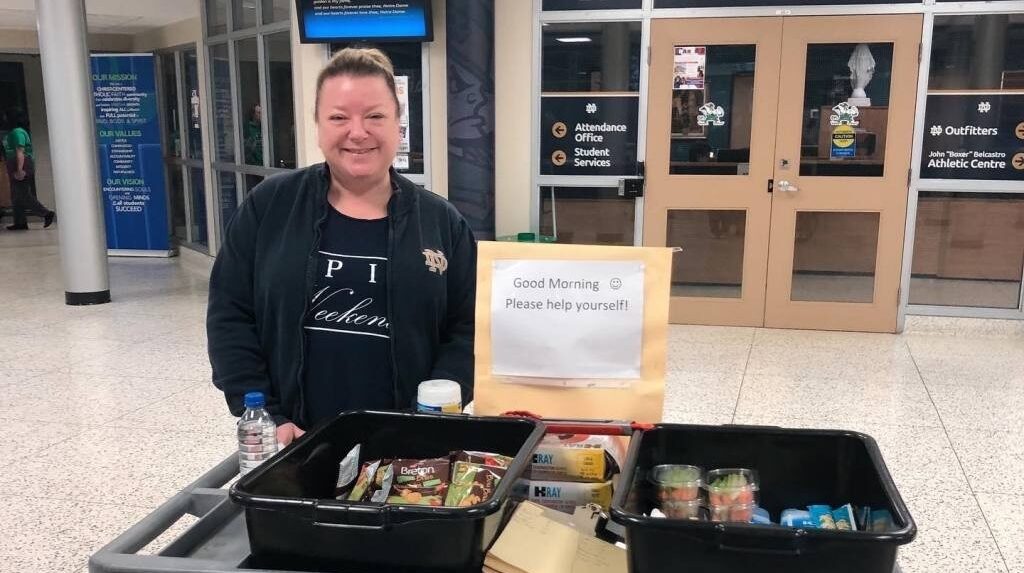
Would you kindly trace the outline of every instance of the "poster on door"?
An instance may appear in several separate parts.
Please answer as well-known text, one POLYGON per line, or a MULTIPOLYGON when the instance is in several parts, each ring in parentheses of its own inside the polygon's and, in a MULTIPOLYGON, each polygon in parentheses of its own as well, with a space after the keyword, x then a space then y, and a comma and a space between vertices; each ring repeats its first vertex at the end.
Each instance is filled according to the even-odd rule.
POLYGON ((673 90, 705 90, 706 46, 673 46, 673 90))
POLYGON ((93 99, 98 148, 98 157, 108 250, 111 255, 170 256, 168 212, 155 80, 154 58, 152 54, 105 54, 91 56, 93 99))
POLYGON ((409 158, 410 148, 409 91, 409 80, 408 76, 394 76, 395 85, 399 106, 399 123, 400 135, 399 144, 396 156, 393 162, 393 167, 397 170, 401 171, 408 170, 410 162, 409 158))
POLYGON ((988 180, 1024 180, 1024 94, 1009 94, 992 93, 988 94, 928 94, 921 164, 921 178, 988 180))

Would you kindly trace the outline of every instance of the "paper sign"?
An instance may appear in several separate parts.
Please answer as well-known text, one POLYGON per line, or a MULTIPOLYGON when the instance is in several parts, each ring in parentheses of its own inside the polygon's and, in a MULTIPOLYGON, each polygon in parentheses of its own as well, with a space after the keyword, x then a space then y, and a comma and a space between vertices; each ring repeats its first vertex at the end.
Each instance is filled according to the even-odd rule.
POLYGON ((662 417, 672 256, 669 248, 550 244, 480 241, 478 250, 475 352, 474 408, 477 415, 495 415, 514 410, 531 412, 544 417, 658 421, 662 417), (589 333, 569 323, 585 319, 586 312, 577 313, 575 303, 587 301, 605 304, 598 313, 606 317, 589 333), (509 317, 506 308, 508 295, 515 293, 523 306, 551 301, 551 309, 529 312, 520 308, 509 317), (615 337, 622 349, 604 350, 602 356, 593 357, 586 344, 606 344, 605 336, 615 337), (545 276, 544 289, 516 287, 515 277, 545 276), (611 378, 631 369, 636 348, 639 344, 639 370, 630 378, 611 378), (573 353, 579 364, 551 354, 546 345, 573 353), (548 377, 557 369, 576 375, 576 368, 588 370, 585 376, 548 377), (560 280, 598 281, 598 291, 581 282, 571 289, 560 280), (537 372, 539 368, 545 376, 509 375, 498 372, 537 372), (640 331, 628 317, 635 308, 640 315, 640 331), (510 327, 527 329, 522 333, 506 332, 510 327), (517 341, 510 356, 509 338, 517 341), (622 282, 614 290, 611 280, 617 278, 622 282), (569 331, 586 338, 569 339, 569 331), (522 324, 524 316, 535 320, 522 324), (556 279, 553 290, 549 279, 556 279), (634 284, 642 294, 633 292, 634 284), (546 323, 536 322, 543 316, 546 323))
POLYGON ((706 52, 706 46, 674 46, 673 71, 673 90, 703 90, 705 86, 706 52))
POLYGON ((398 153, 409 153, 410 149, 409 122, 409 117, 408 76, 395 76, 396 95, 398 99, 400 112, 399 119, 399 123, 401 127, 398 153))
POLYGON ((635 379, 640 377, 643 313, 644 264, 640 261, 504 260, 493 261, 492 295, 491 299, 492 373, 496 375, 553 378, 635 379))

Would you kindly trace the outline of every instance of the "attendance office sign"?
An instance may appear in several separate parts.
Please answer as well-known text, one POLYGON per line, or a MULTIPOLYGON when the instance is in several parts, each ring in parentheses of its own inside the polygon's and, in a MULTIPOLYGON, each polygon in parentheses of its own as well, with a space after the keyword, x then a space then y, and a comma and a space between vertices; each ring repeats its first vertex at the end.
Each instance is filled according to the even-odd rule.
POLYGON ((928 179, 1016 180, 1024 180, 1024 94, 930 94, 928 98, 920 177, 928 179))
POLYGON ((596 175, 631 176, 637 174, 637 151, 638 97, 634 95, 622 96, 544 96, 541 103, 541 175, 596 175))

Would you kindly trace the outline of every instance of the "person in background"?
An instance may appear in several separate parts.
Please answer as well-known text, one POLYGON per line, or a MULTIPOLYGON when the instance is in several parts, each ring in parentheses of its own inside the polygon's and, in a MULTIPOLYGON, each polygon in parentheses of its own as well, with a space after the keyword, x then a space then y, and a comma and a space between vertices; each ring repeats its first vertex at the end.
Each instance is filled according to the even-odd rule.
POLYGON ((244 130, 244 144, 245 162, 249 165, 263 165, 262 113, 262 109, 260 103, 255 103, 250 108, 244 130))
POLYGON ((465 404, 472 398, 476 241, 465 219, 444 199, 413 184, 391 168, 399 145, 399 107, 391 61, 377 49, 350 48, 339 51, 318 75, 315 114, 319 145, 326 162, 269 178, 250 192, 229 225, 211 274, 207 320, 208 347, 214 383, 224 394, 232 414, 241 415, 245 392, 263 391, 268 411, 278 424, 278 441, 286 445, 312 427, 347 409, 411 409, 420 382, 440 377, 460 383, 465 404))
POLYGON ((34 194, 35 180, 32 143, 28 128, 27 114, 19 108, 8 110, 7 116, 12 128, 4 139, 5 161, 7 174, 10 180, 14 223, 6 228, 13 231, 28 229, 26 213, 28 209, 44 215, 44 228, 49 227, 54 221, 55 213, 41 204, 34 194))

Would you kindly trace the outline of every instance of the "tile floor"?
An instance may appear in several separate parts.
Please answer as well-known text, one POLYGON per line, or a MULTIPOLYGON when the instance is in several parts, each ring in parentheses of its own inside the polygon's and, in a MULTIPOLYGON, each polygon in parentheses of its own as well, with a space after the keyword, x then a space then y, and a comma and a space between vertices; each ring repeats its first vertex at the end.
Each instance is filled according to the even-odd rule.
MULTIPOLYGON (((65 307, 55 230, 35 230, 25 233, 0 233, 0 413, 7 444, 0 454, 0 573, 85 573, 88 556, 233 451, 233 419, 210 384, 203 324, 207 283, 202 275, 183 268, 180 260, 110 260, 113 305, 65 307)), ((1024 327, 1022 322, 912 318, 901 336, 732 328, 672 326, 665 419, 671 422, 768 424, 795 427, 828 427, 861 430, 875 437, 921 530, 917 540, 899 553, 905 573, 1024 572, 1024 327)))

